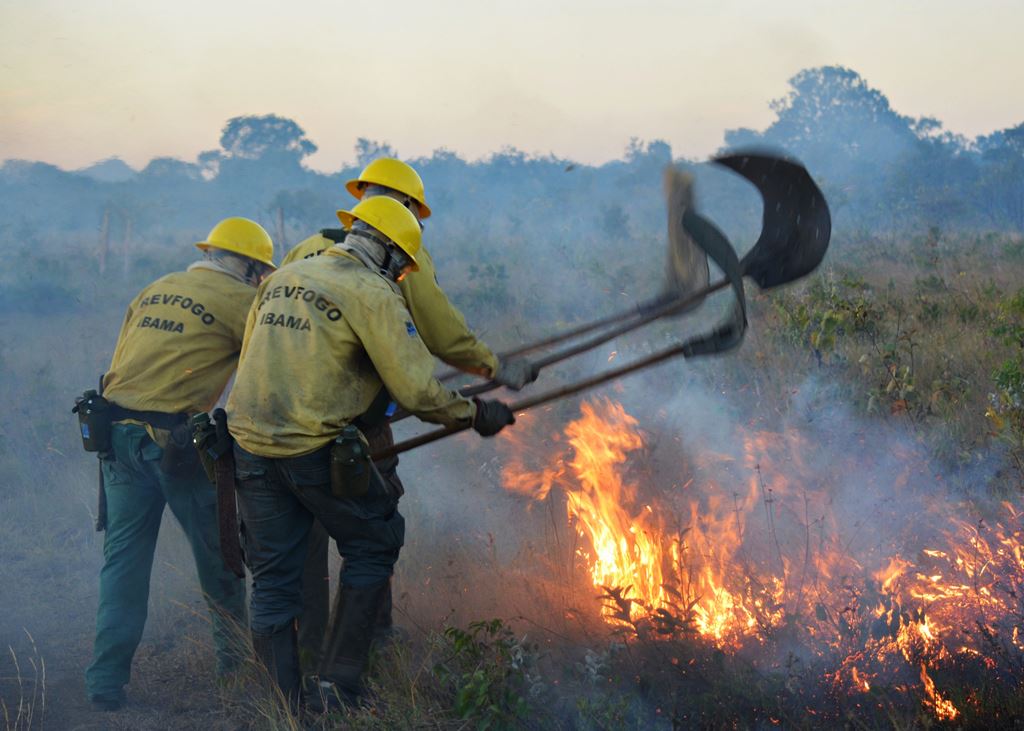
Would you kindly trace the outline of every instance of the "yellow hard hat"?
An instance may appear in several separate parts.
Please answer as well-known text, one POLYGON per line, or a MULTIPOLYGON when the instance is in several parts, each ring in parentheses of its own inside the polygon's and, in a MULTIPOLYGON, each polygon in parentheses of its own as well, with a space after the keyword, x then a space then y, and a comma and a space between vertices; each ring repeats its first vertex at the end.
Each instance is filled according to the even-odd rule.
POLYGON ((385 196, 375 196, 359 202, 351 211, 341 210, 337 211, 338 218, 347 230, 351 229, 354 219, 362 220, 388 238, 403 250, 412 259, 412 270, 418 272, 419 268, 416 257, 421 245, 421 228, 415 216, 404 206, 396 200, 385 196))
POLYGON ((210 248, 220 249, 242 255, 262 263, 272 268, 276 268, 272 261, 274 250, 272 239, 265 229, 255 221, 242 217, 231 217, 222 220, 213 227, 205 240, 194 245, 204 251, 210 248))
POLYGON ((357 179, 351 180, 346 183, 346 189, 356 198, 362 200, 366 183, 388 187, 406 194, 418 203, 420 210, 420 219, 426 219, 431 215, 431 211, 425 202, 424 187, 422 180, 416 171, 409 165, 399 160, 392 158, 379 158, 368 164, 362 171, 357 179))

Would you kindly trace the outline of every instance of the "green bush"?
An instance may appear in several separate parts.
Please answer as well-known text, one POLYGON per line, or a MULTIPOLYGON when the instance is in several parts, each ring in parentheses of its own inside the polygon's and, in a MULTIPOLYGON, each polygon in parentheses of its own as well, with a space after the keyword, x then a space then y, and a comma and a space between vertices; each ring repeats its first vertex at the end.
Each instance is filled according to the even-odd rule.
POLYGON ((436 675, 453 693, 455 714, 460 718, 471 721, 479 731, 517 728, 520 721, 526 717, 528 706, 527 697, 530 691, 531 647, 516 637, 500 618, 470 623, 467 630, 449 626, 442 635, 447 643, 447 656, 435 666, 436 675))

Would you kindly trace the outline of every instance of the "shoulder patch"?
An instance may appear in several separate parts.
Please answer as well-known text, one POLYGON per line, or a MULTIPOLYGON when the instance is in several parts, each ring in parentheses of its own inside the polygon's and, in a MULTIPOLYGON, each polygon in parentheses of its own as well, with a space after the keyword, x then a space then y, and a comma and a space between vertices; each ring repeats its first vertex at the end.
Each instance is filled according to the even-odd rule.
POLYGON ((411 321, 406 321, 405 326, 406 324, 406 331, 409 337, 414 337, 417 335, 417 331, 414 325, 411 321))

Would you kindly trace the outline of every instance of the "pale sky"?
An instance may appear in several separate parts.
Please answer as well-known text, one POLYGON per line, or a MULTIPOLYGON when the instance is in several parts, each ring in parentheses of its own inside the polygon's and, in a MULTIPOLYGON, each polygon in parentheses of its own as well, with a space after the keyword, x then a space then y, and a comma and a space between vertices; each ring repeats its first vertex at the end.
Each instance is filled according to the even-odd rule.
POLYGON ((621 157, 630 136, 669 141, 676 156, 704 156, 719 146, 728 127, 765 127, 773 118, 767 102, 786 93, 788 79, 802 68, 837 63, 857 70, 904 115, 939 117, 947 128, 970 137, 1024 122, 1024 0, 772 0, 665 1, 537 0, 457 2, 453 0, 269 1, 179 0, 157 3, 133 0, 0 0, 0 159, 27 157, 74 169, 116 154, 137 168, 158 155, 192 160, 202 150, 216 148, 223 122, 235 115, 275 113, 295 119, 321 149, 307 164, 330 171, 354 159, 353 144, 359 136, 390 142, 405 158, 445 147, 473 160, 508 145, 594 164, 621 157))

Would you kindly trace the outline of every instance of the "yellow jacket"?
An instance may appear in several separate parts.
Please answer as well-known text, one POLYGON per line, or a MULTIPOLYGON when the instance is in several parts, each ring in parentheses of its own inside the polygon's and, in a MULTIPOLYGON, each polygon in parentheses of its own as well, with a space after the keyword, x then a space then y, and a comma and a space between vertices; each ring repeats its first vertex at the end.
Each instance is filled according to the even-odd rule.
POLYGON ((128 308, 109 369, 104 378, 104 396, 124 408, 171 413, 193 413, 209 409, 215 403, 235 368, 241 347, 246 315, 257 290, 224 273, 204 268, 193 268, 187 271, 171 273, 157 280, 141 291, 128 308))
POLYGON ((434 360, 418 334, 405 303, 395 286, 339 248, 330 248, 324 255, 297 261, 278 270, 261 284, 248 318, 238 372, 227 405, 230 432, 245 450, 264 457, 279 458, 307 454, 333 440, 347 424, 368 410, 383 385, 402 407, 424 420, 446 425, 470 423, 476 412, 472 402, 447 389, 433 377, 434 360))
MULTIPOLYGON (((465 372, 492 378, 497 371, 498 360, 494 353, 472 333, 460 311, 453 306, 437 282, 436 271, 428 251, 421 247, 417 255, 418 272, 411 272, 404 277, 399 286, 420 336, 430 352, 448 364, 465 372)), ((318 233, 300 242, 285 256, 282 265, 320 255, 336 242, 318 233)))

